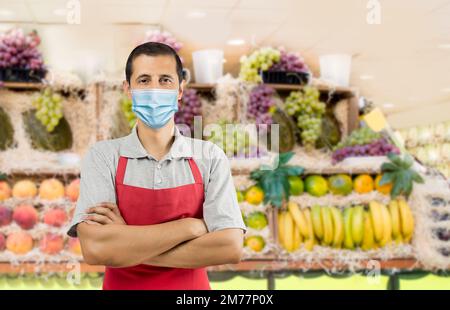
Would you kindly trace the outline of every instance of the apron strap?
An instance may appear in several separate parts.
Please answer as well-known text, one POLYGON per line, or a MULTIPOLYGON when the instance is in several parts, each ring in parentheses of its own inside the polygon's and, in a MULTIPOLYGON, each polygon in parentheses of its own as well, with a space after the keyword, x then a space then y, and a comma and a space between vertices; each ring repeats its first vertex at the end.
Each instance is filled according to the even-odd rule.
POLYGON ((128 158, 120 156, 119 158, 117 170, 116 175, 116 184, 123 184, 128 158))
POLYGON ((203 184, 203 182, 201 174, 199 169, 193 158, 190 158, 188 159, 191 170, 192 173, 195 181, 195 183, 202 184, 203 184))

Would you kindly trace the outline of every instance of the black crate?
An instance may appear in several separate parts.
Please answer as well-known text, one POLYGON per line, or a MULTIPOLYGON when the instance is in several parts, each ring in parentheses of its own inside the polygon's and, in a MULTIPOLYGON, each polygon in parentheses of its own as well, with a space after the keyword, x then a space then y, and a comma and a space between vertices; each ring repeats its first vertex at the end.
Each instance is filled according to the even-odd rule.
POLYGON ((308 83, 310 74, 305 72, 295 72, 275 71, 261 71, 262 78, 264 83, 279 84, 304 85, 308 83))
POLYGON ((46 73, 45 69, 34 70, 30 69, 18 68, 0 68, 0 81, 7 82, 22 82, 39 83, 45 77, 46 73))

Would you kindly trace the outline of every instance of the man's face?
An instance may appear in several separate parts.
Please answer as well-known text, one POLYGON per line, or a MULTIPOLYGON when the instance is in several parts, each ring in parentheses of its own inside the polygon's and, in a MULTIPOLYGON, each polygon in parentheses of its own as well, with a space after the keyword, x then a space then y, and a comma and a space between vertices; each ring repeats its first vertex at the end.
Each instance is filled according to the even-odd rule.
POLYGON ((176 69, 176 62, 173 56, 169 55, 150 56, 146 55, 140 55, 134 59, 132 65, 132 74, 130 78, 130 85, 125 80, 124 85, 124 89, 130 99, 131 99, 131 89, 179 89, 179 94, 178 99, 180 100, 182 96, 183 84, 180 84, 176 69))

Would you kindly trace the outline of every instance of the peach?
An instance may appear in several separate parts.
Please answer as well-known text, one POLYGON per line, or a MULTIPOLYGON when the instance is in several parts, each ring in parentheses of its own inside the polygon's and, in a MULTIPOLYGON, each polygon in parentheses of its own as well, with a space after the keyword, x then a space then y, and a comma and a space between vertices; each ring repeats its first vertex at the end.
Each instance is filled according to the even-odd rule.
POLYGON ((12 220, 12 210, 9 208, 5 206, 1 206, 0 204, 0 227, 3 226, 10 224, 12 220))
POLYGON ((0 251, 3 251, 5 249, 6 245, 6 240, 3 234, 0 233, 0 251))
POLYGON ((12 192, 13 197, 18 198, 31 198, 36 196, 37 192, 37 188, 35 184, 30 180, 21 180, 14 184, 12 192))
POLYGON ((36 209, 32 206, 30 205, 21 205, 17 207, 16 207, 13 212, 13 220, 23 229, 30 229, 34 227, 38 220, 38 213, 36 209))
POLYGON ((81 246, 78 238, 70 238, 68 242, 68 247, 69 251, 77 255, 82 255, 81 246))
POLYGON ((64 240, 62 236, 60 235, 55 234, 51 233, 48 233, 41 239, 40 244, 40 251, 47 254, 56 254, 60 252, 63 249, 64 245, 64 240))
POLYGON ((65 190, 63 185, 62 182, 54 178, 50 179, 47 179, 42 182, 39 189, 39 195, 41 199, 46 200, 54 200, 59 199, 64 197, 65 190))
POLYGON ((20 231, 12 233, 7 237, 6 242, 6 248, 10 251, 16 254, 24 254, 30 251, 33 247, 33 240, 31 236, 31 235, 24 231, 20 231))
POLYGON ((75 202, 77 201, 79 194, 80 179, 79 178, 74 180, 66 187, 66 195, 69 199, 70 201, 75 202))
POLYGON ((53 209, 51 209, 46 212, 44 216, 44 223, 51 226, 60 227, 64 225, 66 223, 67 219, 67 215, 65 211, 61 209, 57 208, 53 209))
POLYGON ((11 188, 7 182, 5 181, 0 181, 0 201, 2 201, 10 198, 11 196, 11 188))

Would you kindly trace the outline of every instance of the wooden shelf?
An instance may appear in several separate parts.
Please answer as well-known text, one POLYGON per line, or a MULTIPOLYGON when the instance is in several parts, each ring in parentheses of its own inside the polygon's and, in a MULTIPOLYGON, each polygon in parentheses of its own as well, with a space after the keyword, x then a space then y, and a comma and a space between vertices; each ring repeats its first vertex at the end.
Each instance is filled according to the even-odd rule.
MULTIPOLYGON (((74 270, 74 266, 73 263, 65 262, 67 263, 46 263, 26 262, 15 265, 8 263, 2 262, 4 263, 0 263, 0 274, 5 273, 21 273, 54 272, 68 272, 74 270)), ((80 263, 80 272, 104 272, 104 266, 92 266, 84 263, 80 263)))
MULTIPOLYGON (((209 267, 207 271, 214 272, 226 272, 230 271, 241 272, 259 270, 269 271, 273 272, 280 271, 300 271, 304 270, 311 271, 319 271, 327 269, 343 270, 347 269, 345 265, 337 265, 331 260, 324 260, 319 263, 310 263, 303 261, 279 260, 247 260, 235 265, 222 265, 209 267)), ((73 264, 67 263, 53 263, 37 264, 32 262, 28 262, 17 265, 13 265, 8 263, 0 263, 0 274, 5 273, 25 273, 48 272, 68 272, 74 269, 73 264)), ((384 261, 379 260, 381 270, 411 271, 414 270, 420 270, 423 266, 413 258, 405 259, 397 259, 384 261)), ((81 272, 104 272, 104 266, 92 266, 84 263, 80 263, 80 268, 81 272)), ((368 267, 369 261, 363 260, 354 270, 358 270, 373 269, 368 267)))
POLYGON ((43 88, 44 86, 44 84, 40 83, 36 83, 16 82, 4 82, 2 86, 4 88, 14 89, 21 90, 38 90, 43 88))
MULTIPOLYGON (((209 271, 219 272, 228 271, 250 271, 254 270, 275 271, 300 271, 304 270, 313 271, 318 271, 328 269, 344 270, 348 268, 344 265, 336 265, 336 263, 331 260, 324 260, 319 263, 310 263, 303 261, 281 260, 247 260, 235 265, 226 265, 216 266, 208 268, 209 271)), ((399 270, 407 270, 420 269, 421 265, 414 259, 397 259, 395 260, 379 261, 381 270, 390 270, 394 269, 399 270)), ((362 270, 369 269, 368 266, 369 261, 364 260, 354 269, 362 270)))
MULTIPOLYGON (((338 86, 333 88, 328 86, 322 85, 315 86, 322 92, 335 92, 335 94, 352 96, 356 93, 355 89, 348 87, 342 87, 338 86)), ((273 88, 278 91, 292 91, 304 89, 305 85, 300 85, 278 84, 274 84, 266 83, 265 85, 269 86, 273 88)), ((215 84, 195 83, 191 83, 186 86, 189 88, 196 89, 197 91, 210 92, 217 85, 215 84)))

